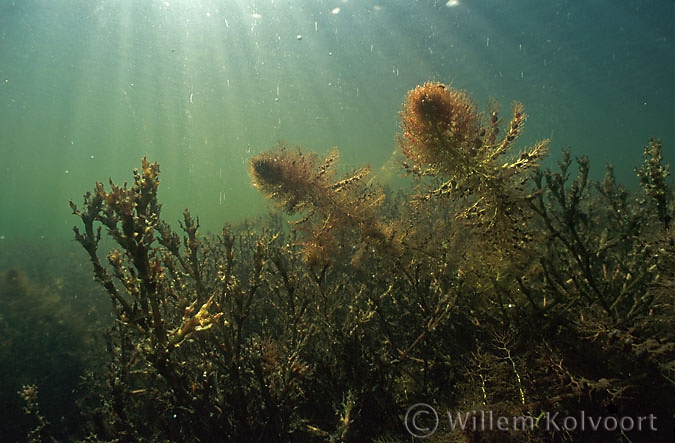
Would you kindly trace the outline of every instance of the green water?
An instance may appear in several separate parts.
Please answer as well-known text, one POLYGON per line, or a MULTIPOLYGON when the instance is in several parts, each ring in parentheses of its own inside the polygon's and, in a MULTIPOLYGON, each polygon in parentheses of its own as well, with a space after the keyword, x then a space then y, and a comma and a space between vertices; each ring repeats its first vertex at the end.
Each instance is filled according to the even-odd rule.
POLYGON ((483 109, 489 97, 496 97, 506 109, 513 100, 523 101, 530 116, 523 141, 552 138, 551 165, 563 146, 590 155, 598 175, 606 162, 614 162, 619 177, 630 177, 649 135, 664 139, 669 163, 673 163, 674 79, 673 3, 665 1, 596 1, 589 5, 571 1, 437 1, 187 1, 4 0, 0 6, 0 237, 7 240, 70 239, 74 220, 67 203, 70 198, 78 202, 95 181, 128 180, 143 155, 162 164, 161 196, 166 220, 174 224, 186 206, 199 216, 205 230, 218 231, 222 223, 265 212, 265 201, 252 188, 246 171, 248 158, 282 140, 324 153, 337 145, 347 166, 369 163, 385 182, 398 174, 384 169, 394 150, 397 113, 406 91, 431 78, 470 91, 483 109))

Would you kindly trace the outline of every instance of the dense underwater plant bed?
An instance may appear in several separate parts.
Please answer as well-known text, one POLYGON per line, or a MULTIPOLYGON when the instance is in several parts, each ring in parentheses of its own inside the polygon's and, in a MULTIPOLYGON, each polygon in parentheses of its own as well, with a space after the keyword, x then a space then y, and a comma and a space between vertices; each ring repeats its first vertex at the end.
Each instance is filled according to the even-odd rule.
MULTIPOLYGON (((672 431, 675 265, 672 192, 667 185, 660 142, 652 139, 645 149, 645 163, 636 170, 643 192, 630 192, 615 182, 611 167, 599 184, 589 179, 589 160, 564 151, 557 170, 542 170, 537 163, 547 153, 547 141, 513 152, 527 116, 517 102, 506 122, 495 105, 482 115, 467 94, 440 83, 428 83, 409 92, 401 112, 400 162, 412 185, 396 192, 367 181, 368 167, 339 176, 337 148, 325 156, 281 144, 252 158, 249 171, 254 185, 282 211, 266 217, 226 227, 217 236, 199 233, 199 221, 186 210, 177 230, 160 217, 159 165, 144 158, 132 185, 97 184, 81 205, 70 204, 82 224, 74 234, 92 261, 95 277, 112 299, 115 321, 106 338, 110 361, 105 373, 91 379, 80 437, 90 441, 412 441, 406 410, 417 403, 476 416, 485 410, 508 417, 587 412, 598 417, 656 415, 660 435, 610 430, 600 439, 659 438, 672 431), (115 242, 113 248, 102 247, 107 237, 115 242)), ((598 441, 576 429, 452 430, 443 421, 429 441, 598 441)), ((47 436, 48 425, 37 430, 47 436)))

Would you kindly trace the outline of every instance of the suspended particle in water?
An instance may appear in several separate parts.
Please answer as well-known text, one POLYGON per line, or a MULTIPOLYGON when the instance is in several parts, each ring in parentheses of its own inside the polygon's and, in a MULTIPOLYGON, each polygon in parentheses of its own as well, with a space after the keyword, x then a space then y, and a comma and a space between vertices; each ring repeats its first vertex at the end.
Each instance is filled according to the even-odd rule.
POLYGON ((296 36, 297 40, 302 40, 302 36, 303 35, 299 34, 296 36))

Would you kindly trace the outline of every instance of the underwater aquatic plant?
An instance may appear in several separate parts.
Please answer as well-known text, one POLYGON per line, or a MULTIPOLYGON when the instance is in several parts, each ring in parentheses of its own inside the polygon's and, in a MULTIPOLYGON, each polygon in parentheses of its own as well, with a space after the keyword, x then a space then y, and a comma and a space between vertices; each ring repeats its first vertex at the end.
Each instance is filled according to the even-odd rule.
POLYGON ((480 137, 480 117, 474 104, 465 92, 451 88, 441 83, 433 82, 416 87, 408 93, 401 112, 401 126, 404 134, 398 139, 403 154, 425 173, 439 173, 449 177, 464 173, 471 162, 470 159, 477 154, 476 148, 484 144, 480 137))
MULTIPOLYGON (((471 98, 464 92, 434 81, 417 87, 407 94, 400 115, 402 133, 398 137, 399 148, 407 159, 403 166, 417 175, 435 177, 442 182, 429 191, 424 192, 419 200, 424 201, 437 196, 449 196, 455 203, 455 218, 465 221, 465 228, 475 236, 475 240, 486 246, 486 255, 513 256, 516 249, 523 251, 535 234, 528 229, 528 222, 532 215, 527 203, 530 195, 527 185, 530 173, 547 153, 548 140, 543 140, 515 155, 509 152, 522 132, 527 117, 522 104, 514 102, 510 122, 502 129, 498 105, 492 102, 488 116, 479 113, 471 98)), ((502 259, 497 257, 495 264, 502 259)))
POLYGON ((307 209, 317 204, 331 188, 331 180, 334 175, 333 165, 339 156, 335 147, 325 159, 321 159, 315 152, 304 153, 298 148, 291 150, 283 144, 279 144, 275 149, 258 154, 251 159, 249 165, 249 173, 256 188, 265 195, 273 200, 286 212, 290 214, 307 209))
POLYGON ((304 216, 297 224, 304 225, 305 237, 303 241, 306 258, 309 263, 322 265, 333 256, 339 255, 342 248, 357 244, 363 244, 363 240, 372 243, 380 243, 386 239, 390 231, 378 218, 375 210, 385 196, 379 188, 365 184, 362 180, 371 172, 368 166, 352 171, 343 179, 335 181, 336 167, 339 156, 337 148, 333 148, 325 159, 312 152, 305 153, 299 147, 291 151, 285 144, 279 143, 274 149, 260 153, 252 158, 249 165, 249 173, 253 181, 253 185, 290 215, 303 211, 304 216))
POLYGON ((18 393, 21 398, 25 403, 24 412, 27 416, 32 416, 37 423, 36 427, 30 431, 27 437, 29 442, 36 442, 49 441, 55 443, 58 441, 51 435, 47 433, 46 430, 50 424, 49 422, 40 411, 40 408, 38 400, 38 387, 35 385, 24 385, 18 393))
POLYGON ((663 163, 662 141, 650 137, 648 145, 644 146, 643 151, 643 164, 641 168, 635 168, 640 184, 644 191, 653 199, 656 204, 659 219, 663 224, 666 231, 668 230, 673 217, 672 213, 675 211, 671 206, 673 204, 671 194, 668 187, 667 178, 670 174, 669 169, 669 165, 663 163))
POLYGON ((465 92, 437 82, 429 82, 408 92, 400 114, 402 134, 397 139, 402 152, 413 164, 413 168, 425 175, 439 175, 444 178, 459 181, 476 174, 488 179, 507 174, 506 170, 522 169, 536 165, 536 161, 546 154, 547 140, 538 143, 520 156, 514 161, 506 163, 499 163, 499 159, 520 135, 527 117, 522 104, 514 102, 512 118, 505 130, 500 129, 500 120, 498 106, 493 102, 488 118, 480 114, 472 100, 465 92), (504 134, 501 140, 497 139, 500 132, 504 134))

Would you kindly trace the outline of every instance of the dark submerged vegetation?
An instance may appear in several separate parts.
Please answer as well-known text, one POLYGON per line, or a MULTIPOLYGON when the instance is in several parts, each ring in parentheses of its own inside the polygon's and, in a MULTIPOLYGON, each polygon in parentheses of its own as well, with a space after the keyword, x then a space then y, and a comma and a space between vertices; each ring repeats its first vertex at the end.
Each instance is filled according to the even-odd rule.
POLYGON ((73 245, 65 251, 60 245, 43 240, 35 244, 5 239, 0 250, 0 385, 0 441, 51 441, 50 436, 59 441, 66 441, 78 428, 77 401, 87 388, 78 384, 82 374, 97 367, 105 350, 102 333, 109 325, 109 302, 88 275, 90 268, 81 260, 82 252, 73 245))
MULTIPOLYGON (((652 138, 637 173, 643 192, 630 192, 615 181, 611 166, 600 183, 589 179, 589 160, 564 151, 556 169, 541 169, 537 164, 547 152, 547 141, 513 152, 527 115, 517 102, 507 123, 494 104, 482 115, 467 94, 440 83, 428 83, 409 92, 401 112, 400 146, 402 169, 412 177, 414 193, 394 192, 367 181, 368 167, 338 177, 338 149, 325 156, 281 144, 252 158, 249 171, 256 188, 293 219, 288 230, 281 214, 226 227, 217 235, 200 234, 199 221, 186 210, 177 230, 162 219, 159 198, 159 166, 144 159, 131 185, 97 184, 81 206, 70 204, 81 223, 74 234, 93 264, 94 276, 111 298, 115 320, 107 335, 108 369, 90 377, 81 437, 95 441, 411 441, 405 426, 406 408, 421 402, 458 413, 540 417, 547 412, 571 416, 582 410, 591 416, 657 416, 659 433, 611 431, 602 436, 584 436, 576 430, 534 429, 511 431, 450 430, 443 420, 430 441, 571 441, 577 439, 627 441, 657 440, 671 432, 674 367, 675 250, 672 220, 674 209, 660 142, 652 138), (113 248, 103 247, 105 237, 114 240, 113 248)), ((30 386, 22 391, 34 411, 39 411, 30 386)), ((49 426, 39 421, 40 433, 49 426)))

